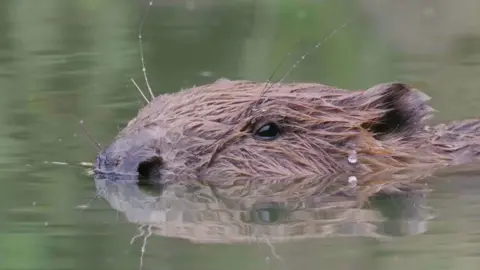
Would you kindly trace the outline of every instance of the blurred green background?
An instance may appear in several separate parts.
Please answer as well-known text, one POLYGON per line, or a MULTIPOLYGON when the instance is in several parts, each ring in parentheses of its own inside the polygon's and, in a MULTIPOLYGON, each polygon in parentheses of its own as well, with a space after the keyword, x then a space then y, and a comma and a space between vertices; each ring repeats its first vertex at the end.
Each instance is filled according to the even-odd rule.
MULTIPOLYGON (((81 168, 43 163, 50 161, 70 162, 93 161, 96 151, 79 127, 78 120, 83 119, 87 128, 103 145, 107 144, 144 103, 129 78, 134 78, 144 88, 137 35, 140 21, 149 1, 121 0, 1 0, 0 9, 0 173, 3 186, 0 190, 0 269, 139 269, 141 240, 130 245, 130 240, 136 233, 136 225, 130 224, 100 199, 84 211, 77 207, 88 203, 95 194, 95 185, 81 168)), ((434 97, 431 103, 439 112, 436 121, 480 116, 479 100, 480 48, 480 2, 473 0, 448 1, 312 0, 157 0, 149 11, 143 30, 145 59, 151 85, 157 94, 213 81, 218 78, 267 80, 286 53, 291 54, 273 79, 278 80, 306 51, 337 29, 338 33, 326 41, 295 68, 285 81, 312 81, 353 89, 365 88, 384 81, 399 80, 412 84, 434 97)), ((440 181, 429 203, 442 213, 426 234, 383 243, 366 239, 331 239, 281 245, 275 251, 285 260, 267 263, 265 259, 270 253, 269 246, 221 245, 194 245, 187 241, 151 237, 144 258, 144 269, 403 269, 476 269, 480 261, 479 224, 480 200, 474 191, 480 191, 474 176, 458 176, 440 181)))

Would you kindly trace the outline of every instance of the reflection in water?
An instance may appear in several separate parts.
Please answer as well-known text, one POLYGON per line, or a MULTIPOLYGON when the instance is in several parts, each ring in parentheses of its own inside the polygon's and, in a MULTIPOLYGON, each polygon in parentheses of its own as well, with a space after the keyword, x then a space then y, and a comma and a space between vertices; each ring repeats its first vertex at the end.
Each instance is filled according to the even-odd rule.
POLYGON ((348 182, 348 176, 340 175, 318 178, 300 178, 266 183, 258 179, 253 179, 247 183, 226 188, 204 186, 195 188, 179 184, 164 187, 161 195, 149 195, 131 181, 112 180, 107 177, 96 177, 97 192, 116 210, 123 213, 131 223, 148 226, 154 234, 169 237, 189 239, 194 242, 209 243, 218 243, 285 242, 295 240, 344 236, 361 236, 379 239, 391 236, 421 234, 427 230, 427 221, 432 218, 431 211, 425 204, 427 191, 425 184, 418 182, 427 174, 423 172, 383 172, 358 178, 358 186, 352 187, 348 182))

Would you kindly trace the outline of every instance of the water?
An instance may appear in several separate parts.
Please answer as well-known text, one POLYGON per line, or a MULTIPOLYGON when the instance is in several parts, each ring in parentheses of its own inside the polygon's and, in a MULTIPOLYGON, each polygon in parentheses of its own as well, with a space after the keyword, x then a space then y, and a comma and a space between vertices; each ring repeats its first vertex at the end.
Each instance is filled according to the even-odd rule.
MULTIPOLYGON (((480 259, 480 208, 478 170, 454 171, 430 179, 431 193, 422 201, 397 199, 385 204, 387 217, 381 226, 387 234, 399 235, 392 240, 382 240, 365 237, 330 237, 280 243, 265 237, 262 243, 207 244, 193 243, 185 239, 162 237, 160 230, 150 236, 142 256, 143 238, 130 242, 139 232, 137 223, 149 216, 149 212, 125 211, 132 202, 132 193, 110 192, 116 196, 94 199, 99 185, 81 168, 51 162, 75 163, 93 160, 97 151, 78 125, 80 119, 102 145, 106 145, 116 133, 135 113, 144 101, 129 79, 133 78, 144 88, 138 45, 138 26, 148 1, 77 1, 45 0, 41 1, 0 1, 0 148, 0 170, 3 187, 0 191, 0 269, 139 269, 142 258, 143 269, 455 269, 476 269, 480 259), (404 204, 405 209, 428 209, 421 214, 397 209, 404 204)), ((300 39, 300 43, 274 78, 278 80, 309 49, 347 21, 353 21, 308 56, 290 74, 286 81, 297 80, 315 81, 353 89, 368 87, 381 81, 400 80, 415 85, 432 97, 431 103, 439 112, 435 120, 439 121, 479 116, 478 75, 480 71, 480 23, 475 12, 480 7, 477 0, 426 2, 331 1, 166 1, 158 0, 151 9, 143 33, 145 59, 151 85, 156 93, 167 92, 205 83, 221 77, 266 80, 286 53, 300 39)), ((276 204, 251 204, 239 212, 258 211, 249 218, 262 229, 262 222, 278 224, 293 211, 276 204)), ((184 200, 175 207, 203 206, 184 200)), ((191 209, 191 219, 198 213, 191 209)))

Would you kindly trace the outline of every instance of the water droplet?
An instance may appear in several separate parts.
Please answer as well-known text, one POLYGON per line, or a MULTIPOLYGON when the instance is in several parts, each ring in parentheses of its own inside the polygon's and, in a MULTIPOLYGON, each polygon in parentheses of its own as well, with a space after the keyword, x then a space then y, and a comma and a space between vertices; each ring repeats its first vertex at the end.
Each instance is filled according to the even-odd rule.
POLYGON ((85 210, 83 209, 88 209, 88 205, 84 204, 85 205, 78 205, 74 208, 79 209, 85 210))
POLYGON ((348 162, 351 164, 356 164, 358 161, 357 154, 356 150, 351 150, 349 153, 348 158, 348 162))
POLYGON ((348 181, 348 183, 352 186, 356 186, 358 181, 356 177, 357 176, 349 176, 348 181))
POLYGON ((205 70, 207 71, 204 71, 200 72, 200 76, 207 77, 211 77, 213 76, 213 72, 211 71, 205 70))

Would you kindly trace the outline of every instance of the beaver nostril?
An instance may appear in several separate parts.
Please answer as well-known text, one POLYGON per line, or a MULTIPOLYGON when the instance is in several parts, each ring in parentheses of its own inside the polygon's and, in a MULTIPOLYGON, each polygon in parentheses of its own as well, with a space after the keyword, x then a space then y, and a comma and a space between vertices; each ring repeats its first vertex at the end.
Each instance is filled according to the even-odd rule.
POLYGON ((163 165, 163 161, 161 157, 157 156, 154 156, 144 161, 140 162, 137 168, 137 171, 140 177, 150 179, 150 178, 159 177, 160 173, 160 170, 163 165))

